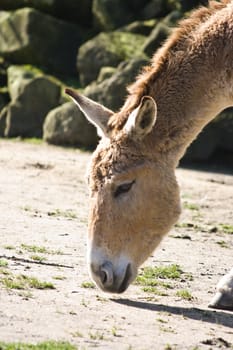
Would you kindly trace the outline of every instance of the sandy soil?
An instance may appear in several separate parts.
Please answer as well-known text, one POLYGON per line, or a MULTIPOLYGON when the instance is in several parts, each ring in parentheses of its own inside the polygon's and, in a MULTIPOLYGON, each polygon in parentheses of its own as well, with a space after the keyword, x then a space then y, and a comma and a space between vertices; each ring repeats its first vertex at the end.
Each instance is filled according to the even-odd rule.
POLYGON ((134 284, 121 296, 107 295, 85 283, 90 281, 86 265, 86 234, 88 199, 85 181, 85 170, 90 157, 89 153, 49 146, 0 140, 0 147, 0 263, 4 264, 4 256, 8 257, 8 267, 0 267, 0 341, 36 343, 46 340, 65 340, 76 345, 80 349, 152 349, 159 350, 206 349, 218 349, 233 348, 233 312, 209 310, 208 303, 214 294, 217 281, 233 264, 233 235, 226 232, 223 225, 233 224, 233 176, 223 173, 178 169, 177 175, 182 188, 183 213, 179 223, 162 243, 153 256, 148 259, 145 266, 163 266, 178 263, 185 273, 182 279, 170 281, 173 288, 166 290, 165 296, 143 291, 141 286, 134 284), (40 280, 53 283, 56 289, 40 290, 34 288, 20 290, 4 287, 3 278, 20 274, 35 277, 40 280), (187 301, 176 293, 181 290, 188 290, 193 299, 187 301), (46 258, 40 263, 32 262, 35 255, 46 258), (40 252, 39 247, 48 250, 40 252))

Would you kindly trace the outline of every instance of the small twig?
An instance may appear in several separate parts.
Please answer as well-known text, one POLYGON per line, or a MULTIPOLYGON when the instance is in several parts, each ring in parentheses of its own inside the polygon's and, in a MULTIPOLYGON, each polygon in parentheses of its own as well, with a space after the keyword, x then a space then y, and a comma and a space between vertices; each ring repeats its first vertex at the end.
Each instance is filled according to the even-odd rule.
POLYGON ((38 261, 29 259, 21 258, 14 256, 0 255, 0 259, 4 258, 5 259, 9 260, 18 261, 25 263, 44 265, 48 266, 59 267, 68 268, 73 269, 74 267, 70 265, 65 265, 56 263, 48 262, 38 261))

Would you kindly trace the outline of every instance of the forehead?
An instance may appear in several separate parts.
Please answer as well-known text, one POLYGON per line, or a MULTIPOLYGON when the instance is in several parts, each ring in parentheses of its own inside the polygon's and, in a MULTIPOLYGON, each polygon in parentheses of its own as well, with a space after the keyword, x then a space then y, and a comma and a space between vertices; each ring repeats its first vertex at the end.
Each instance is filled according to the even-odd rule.
POLYGON ((107 140, 103 140, 99 145, 96 150, 93 154, 88 174, 89 182, 91 186, 98 186, 102 184, 107 180, 111 179, 114 175, 125 173, 138 164, 143 162, 143 157, 138 146, 129 142, 120 142, 107 140))

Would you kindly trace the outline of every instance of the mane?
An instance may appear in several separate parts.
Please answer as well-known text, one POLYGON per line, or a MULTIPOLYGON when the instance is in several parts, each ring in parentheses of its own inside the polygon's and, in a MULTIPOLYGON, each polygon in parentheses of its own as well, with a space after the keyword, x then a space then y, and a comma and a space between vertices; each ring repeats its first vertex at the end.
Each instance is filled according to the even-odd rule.
POLYGON ((189 48, 193 40, 194 34, 199 28, 206 21, 219 10, 225 7, 232 0, 221 0, 221 2, 213 1, 209 1, 208 7, 200 7, 192 12, 191 13, 188 18, 181 20, 178 27, 173 29, 172 33, 164 43, 162 47, 155 53, 149 65, 144 67, 134 83, 127 88, 129 94, 121 110, 110 119, 109 124, 110 129, 120 130, 124 124, 131 111, 139 105, 141 98, 145 95, 149 95, 150 93, 151 84, 156 80, 164 69, 172 64, 174 57, 181 52, 186 52, 189 48))

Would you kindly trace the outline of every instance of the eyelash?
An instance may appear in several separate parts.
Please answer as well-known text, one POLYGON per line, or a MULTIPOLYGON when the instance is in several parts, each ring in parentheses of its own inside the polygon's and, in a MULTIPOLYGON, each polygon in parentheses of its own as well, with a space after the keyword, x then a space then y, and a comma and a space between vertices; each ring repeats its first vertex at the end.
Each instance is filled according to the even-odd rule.
POLYGON ((118 186, 115 191, 114 193, 114 197, 116 198, 122 194, 125 193, 129 192, 135 182, 135 180, 131 181, 133 182, 123 184, 118 186))

